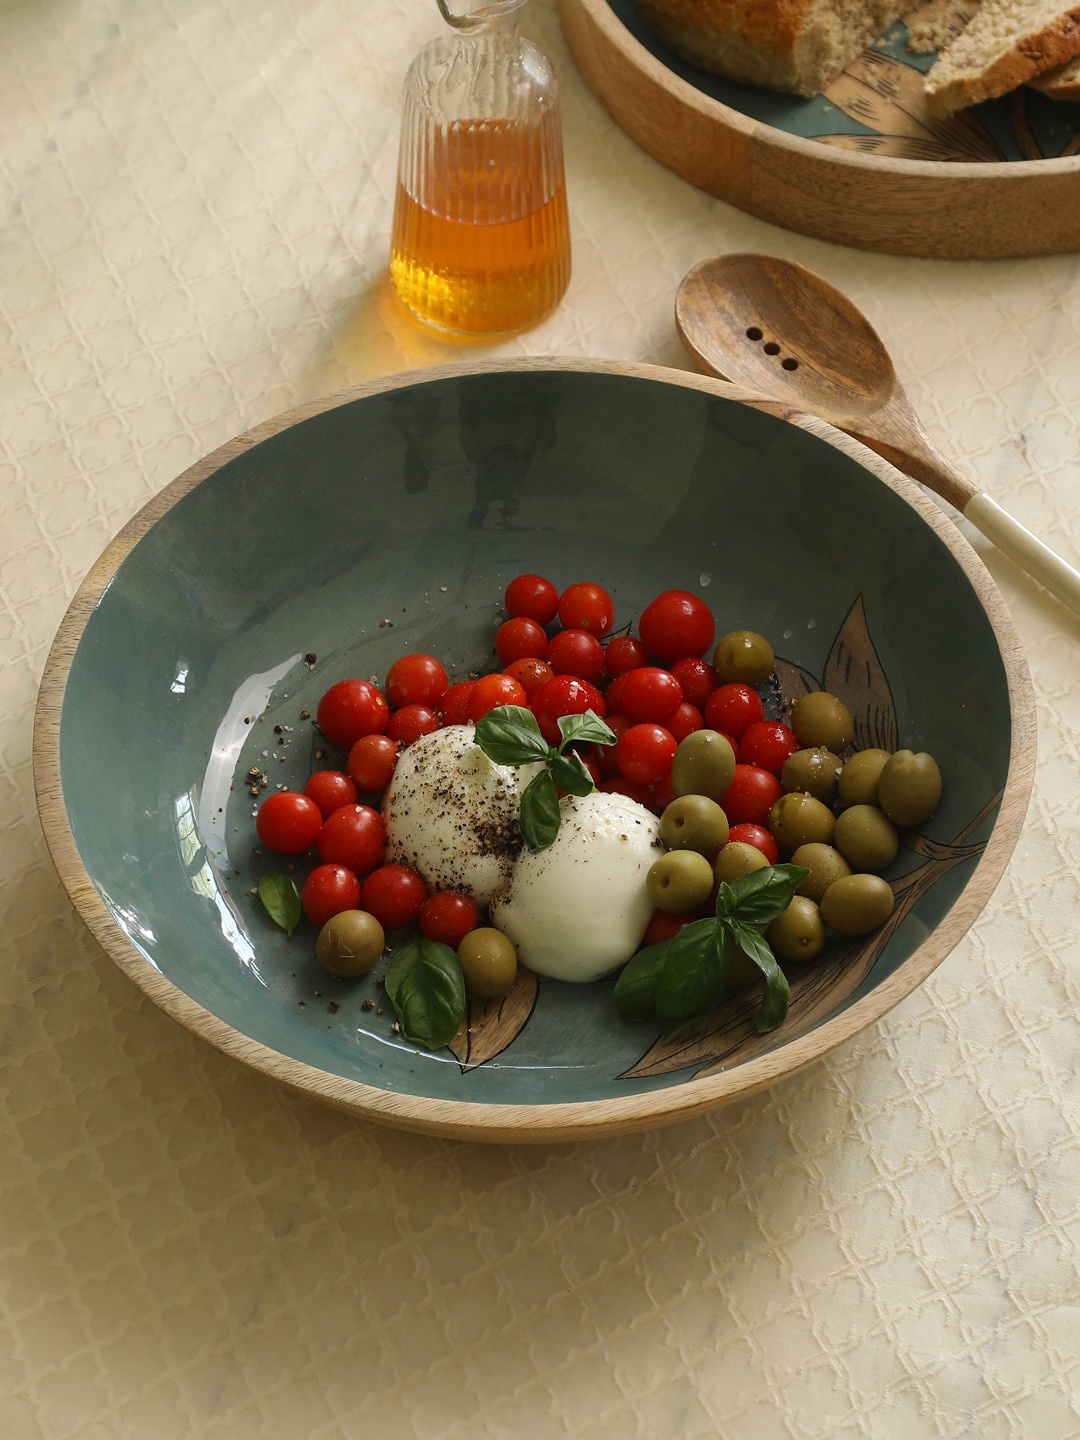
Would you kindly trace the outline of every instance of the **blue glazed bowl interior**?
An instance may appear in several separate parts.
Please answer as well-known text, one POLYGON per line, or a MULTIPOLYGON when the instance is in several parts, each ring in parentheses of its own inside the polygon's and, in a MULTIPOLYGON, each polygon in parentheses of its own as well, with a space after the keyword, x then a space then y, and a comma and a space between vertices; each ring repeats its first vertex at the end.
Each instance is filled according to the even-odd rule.
MULTIPOLYGON (((268 859, 258 854, 247 770, 265 770, 272 784, 301 788, 324 743, 307 717, 328 685, 345 676, 383 677, 392 659, 412 649, 435 653, 456 672, 496 667, 492 645, 506 583, 520 571, 542 572, 559 585, 592 578, 613 593, 620 623, 633 622, 652 595, 671 586, 696 590, 712 604, 719 632, 745 626, 769 636, 778 654, 819 676, 843 621, 859 598, 894 699, 901 744, 934 752, 947 779, 945 797, 926 832, 941 843, 986 841, 1010 765, 1010 694, 995 633, 961 564, 917 510, 854 459, 803 429, 691 383, 586 368, 455 372, 348 399, 241 451, 171 505, 121 562, 84 626, 64 695, 58 752, 64 802, 81 861, 122 935, 176 988, 243 1035, 319 1070, 395 1093, 502 1105, 604 1099, 682 1084, 697 1073, 696 1061, 655 1074, 637 1065, 657 1037, 615 1018, 610 985, 540 984, 529 1020, 500 1054, 470 1069, 449 1052, 421 1054, 395 1034, 376 979, 334 981, 316 967, 310 925, 288 938, 269 923, 252 891, 268 859)), ((900 968, 957 901, 977 859, 954 864, 920 899, 868 972, 832 1009, 850 1005, 900 968)), ((767 1038, 774 1049, 798 1033, 798 1020, 767 1038)))

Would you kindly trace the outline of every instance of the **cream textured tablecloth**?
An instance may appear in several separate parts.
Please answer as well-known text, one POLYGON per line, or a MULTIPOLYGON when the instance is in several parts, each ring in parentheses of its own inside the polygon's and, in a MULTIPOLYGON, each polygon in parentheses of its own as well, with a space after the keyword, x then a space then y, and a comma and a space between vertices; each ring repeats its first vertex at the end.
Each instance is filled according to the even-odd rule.
MULTIPOLYGON (((34 698, 49 645, 74 590, 109 538, 150 496, 200 455, 265 417, 344 384, 459 356, 460 349, 404 321, 388 289, 387 258, 402 78, 411 55, 441 27, 433 0, 8 0, 0 5, 0 454, 3 965, 0 969, 0 1433, 4 1440, 334 1440, 338 1437, 650 1437, 829 1440, 858 1436, 1054 1440, 1080 1435, 1080 883, 1080 624, 979 541, 1028 649, 1038 701, 1040 756, 1034 799, 1010 868, 977 925, 926 985, 864 1035, 799 1077, 745 1103, 666 1130, 569 1148, 489 1148, 385 1132, 296 1098, 192 1038, 143 999, 89 938, 56 879, 36 819, 30 760, 34 698)), ((724 249, 767 249, 808 263, 845 289, 884 335, 927 426, 959 465, 1076 564, 1080 557, 1080 263, 1075 256, 1007 262, 934 262, 857 253, 774 229, 697 192, 633 147, 583 85, 564 46, 552 0, 532 0, 523 26, 554 58, 561 77, 574 244, 574 279, 559 311, 534 331, 469 355, 568 354, 689 366, 672 327, 673 292, 689 266, 724 249)))

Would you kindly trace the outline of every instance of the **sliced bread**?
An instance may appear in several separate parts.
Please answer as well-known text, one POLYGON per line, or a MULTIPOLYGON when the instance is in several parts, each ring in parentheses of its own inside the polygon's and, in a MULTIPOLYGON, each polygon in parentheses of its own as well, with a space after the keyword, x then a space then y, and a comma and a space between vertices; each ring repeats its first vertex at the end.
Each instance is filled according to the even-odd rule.
POLYGON ((1030 85, 1056 100, 1080 102, 1080 56, 1067 64, 1046 72, 1031 81, 1030 85))
POLYGON ((943 117, 972 104, 1007 93, 1051 69, 1064 65, 1080 54, 1080 3, 1062 11, 1059 0, 984 0, 975 16, 960 34, 941 54, 926 76, 926 100, 932 113, 943 117))
POLYGON ((897 19, 902 7, 896 0, 639 0, 639 7, 649 26, 679 55, 730 80, 808 96, 820 94, 854 57, 897 19))
POLYGON ((929 54, 941 51, 956 38, 971 20, 979 7, 980 0, 923 0, 912 11, 902 16, 908 33, 907 47, 913 54, 929 54))

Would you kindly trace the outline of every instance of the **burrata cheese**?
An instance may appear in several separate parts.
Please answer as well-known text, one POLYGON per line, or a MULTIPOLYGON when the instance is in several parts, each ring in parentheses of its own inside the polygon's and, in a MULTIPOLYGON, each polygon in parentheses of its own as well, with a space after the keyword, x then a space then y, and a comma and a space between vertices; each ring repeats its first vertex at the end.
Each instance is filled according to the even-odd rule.
POLYGON ((514 864, 509 886, 491 905, 491 922, 512 940, 522 963, 535 973, 555 980, 591 982, 626 962, 638 948, 653 910, 645 885, 647 872, 662 851, 658 818, 633 799, 619 794, 595 791, 583 797, 566 797, 560 801, 561 824, 553 845, 541 851, 522 850, 514 864))
POLYGON ((479 906, 486 906, 508 883, 523 842, 518 824, 521 794, 538 766, 509 767, 493 763, 475 743, 473 725, 452 725, 421 737, 403 749, 383 801, 383 814, 387 829, 387 860, 415 868, 430 889, 467 892, 479 906))

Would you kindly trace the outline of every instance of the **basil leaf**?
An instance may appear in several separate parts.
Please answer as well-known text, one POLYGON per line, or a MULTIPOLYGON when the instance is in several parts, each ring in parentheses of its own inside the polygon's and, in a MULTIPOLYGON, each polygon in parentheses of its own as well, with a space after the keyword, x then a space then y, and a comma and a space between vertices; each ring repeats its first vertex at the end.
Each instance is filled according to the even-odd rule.
POLYGON ((263 874, 258 881, 258 896, 269 918, 290 937, 301 917, 302 909, 300 897, 296 886, 291 878, 280 872, 271 871, 263 874))
POLYGON ((593 710, 588 710, 582 714, 575 714, 558 717, 557 724, 565 744, 571 741, 587 741, 607 745, 615 744, 617 736, 593 710))
POLYGON ((786 977, 777 962, 769 945, 760 932, 746 925, 740 925, 737 934, 737 942, 745 953, 761 970, 764 978, 765 992, 762 1004, 754 1018, 753 1025, 758 1034, 764 1034, 778 1027, 786 1017, 789 1003, 789 985, 786 977))
POLYGON ((645 948, 631 957, 619 975, 614 988, 614 999, 617 1012, 622 1020, 629 1022, 654 1020, 656 1016, 656 993, 661 973, 671 941, 666 940, 645 948))
POLYGON ((458 1030, 465 1015, 466 1001, 464 981, 460 963, 454 951, 447 945, 422 937, 397 952, 390 964, 385 977, 385 990, 397 1015, 403 1033, 408 1040, 432 1051, 447 1045, 458 1030))
POLYGON ((549 771, 558 789, 567 794, 582 796, 590 794, 595 788, 592 778, 578 755, 572 752, 565 755, 557 755, 550 761, 549 771))
POLYGON ((475 726, 475 741, 486 755, 497 764, 519 765, 546 760, 551 752, 541 733, 535 717, 532 712, 524 707, 509 705, 493 708, 475 726))
POLYGON ((520 806, 519 825, 526 844, 530 850, 537 851, 548 848, 557 836, 561 815, 555 782, 549 770, 545 769, 534 776, 522 794, 520 806))
POLYGON ((726 958, 716 920, 703 918, 684 927, 667 943, 668 948, 656 993, 656 1014, 663 1021, 683 1021, 705 1015, 718 1003, 726 972, 726 958))
MULTIPOLYGON (((734 909, 727 911, 740 923, 761 930, 787 908, 797 888, 810 872, 802 867, 789 864, 783 864, 763 868, 737 878, 729 887, 734 897, 734 909)), ((721 902, 718 895, 718 909, 721 902)))

